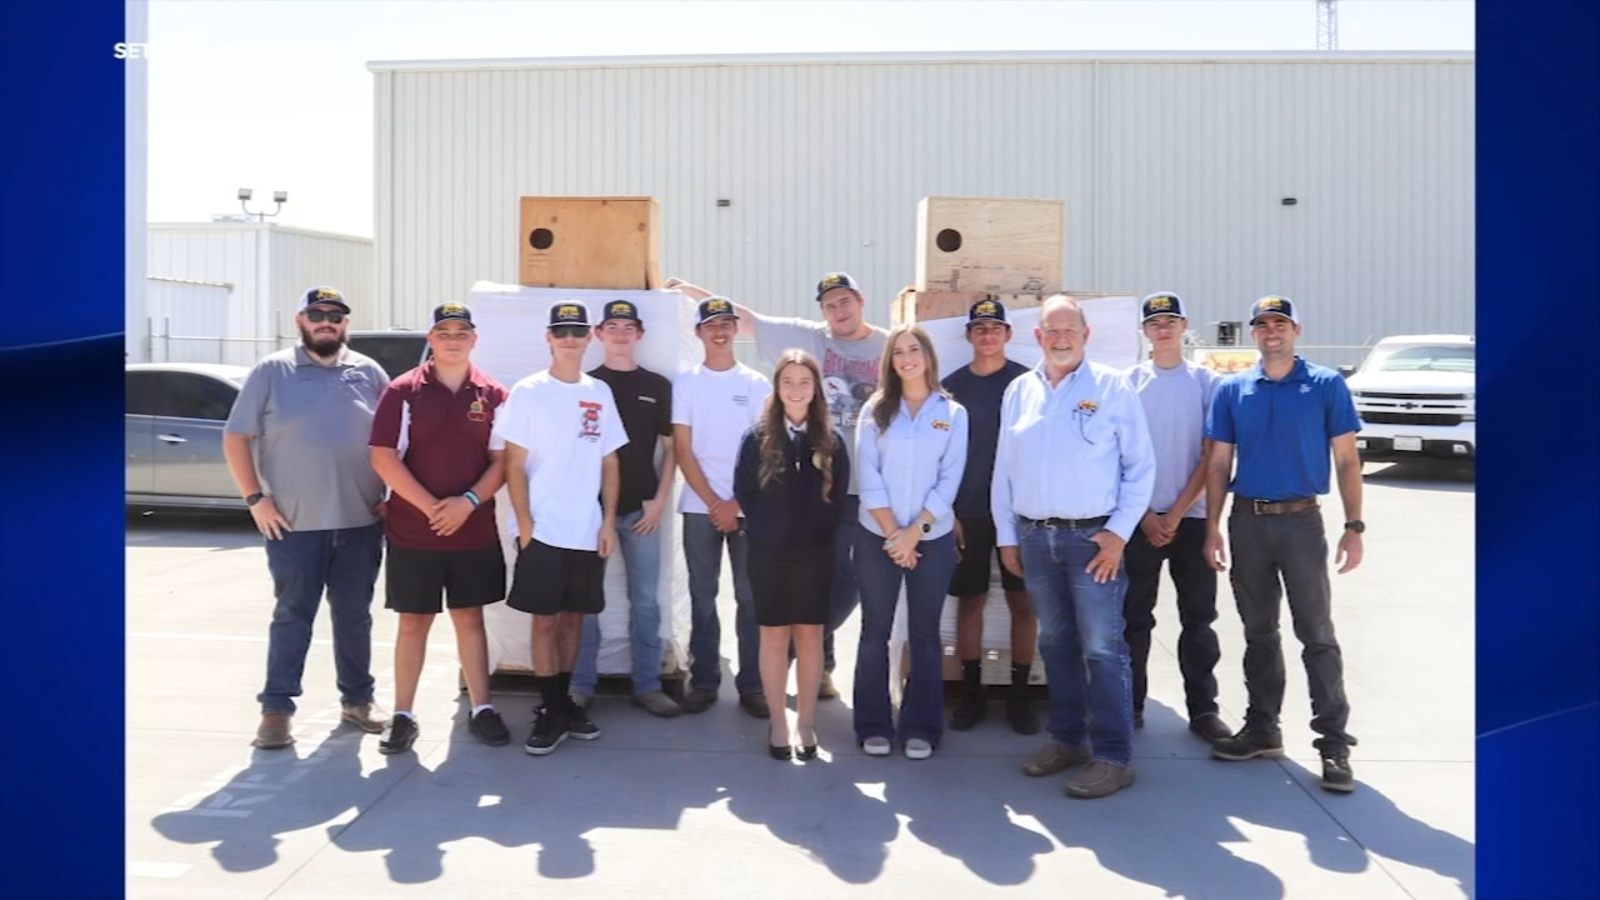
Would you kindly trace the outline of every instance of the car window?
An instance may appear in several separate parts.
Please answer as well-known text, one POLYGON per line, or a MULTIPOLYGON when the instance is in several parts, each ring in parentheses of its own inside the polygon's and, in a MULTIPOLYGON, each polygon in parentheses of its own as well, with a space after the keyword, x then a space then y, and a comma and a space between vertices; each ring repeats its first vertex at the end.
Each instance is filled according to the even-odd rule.
POLYGON ((163 373, 148 371, 132 371, 125 374, 125 413, 132 415, 157 415, 161 393, 160 380, 163 373))
POLYGON ((1428 371, 1474 374, 1475 370, 1475 346, 1418 346, 1402 347, 1386 353, 1376 353, 1362 371, 1405 372, 1428 371))
POLYGON ((168 372, 161 374, 161 396, 158 402, 159 415, 178 418, 222 421, 227 420, 239 390, 226 381, 192 373, 168 372))

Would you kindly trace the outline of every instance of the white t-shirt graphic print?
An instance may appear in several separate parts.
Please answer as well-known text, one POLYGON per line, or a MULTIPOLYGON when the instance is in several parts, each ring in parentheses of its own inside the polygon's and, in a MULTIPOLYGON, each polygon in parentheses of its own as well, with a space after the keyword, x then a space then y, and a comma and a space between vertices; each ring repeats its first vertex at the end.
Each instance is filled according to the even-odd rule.
POLYGON ((508 442, 526 448, 529 505, 534 527, 533 538, 548 546, 596 552, 604 515, 600 499, 604 457, 628 443, 610 386, 585 374, 575 383, 562 382, 545 369, 516 383, 504 405, 497 411, 491 447, 501 447, 508 442))
MULTIPOLYGON (((700 364, 678 375, 674 383, 672 424, 691 427, 691 450, 713 492, 724 500, 733 497, 734 472, 743 435, 761 416, 772 390, 770 382, 763 374, 737 362, 732 368, 720 371, 709 369, 700 364)), ((680 494, 680 512, 706 514, 709 509, 700 496, 686 485, 680 494)))

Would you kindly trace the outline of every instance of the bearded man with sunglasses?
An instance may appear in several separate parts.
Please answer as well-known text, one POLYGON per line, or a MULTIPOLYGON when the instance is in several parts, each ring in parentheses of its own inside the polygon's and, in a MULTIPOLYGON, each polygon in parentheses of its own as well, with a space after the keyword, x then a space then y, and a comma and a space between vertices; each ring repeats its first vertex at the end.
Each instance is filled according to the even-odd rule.
POLYGON ((223 450, 230 471, 263 537, 276 600, 269 633, 266 683, 258 698, 263 716, 253 746, 271 750, 292 745, 291 724, 318 606, 326 592, 332 626, 337 682, 344 720, 371 734, 381 733, 386 723, 374 702, 374 681, 371 671, 371 603, 382 555, 382 481, 371 466, 368 442, 379 398, 391 379, 375 361, 347 348, 350 307, 339 290, 316 286, 301 296, 295 321, 302 337, 299 345, 267 355, 253 368, 239 394, 224 430, 223 450))

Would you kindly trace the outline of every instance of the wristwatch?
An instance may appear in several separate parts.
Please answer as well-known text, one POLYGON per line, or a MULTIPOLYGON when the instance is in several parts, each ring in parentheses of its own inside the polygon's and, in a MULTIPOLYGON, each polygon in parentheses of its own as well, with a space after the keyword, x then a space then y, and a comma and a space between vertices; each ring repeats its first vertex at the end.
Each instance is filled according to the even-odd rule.
POLYGON ((1345 523, 1344 528, 1346 530, 1353 531, 1358 534, 1364 534, 1365 528, 1365 523, 1360 520, 1354 520, 1345 523))
POLYGON ((932 522, 927 520, 923 520, 920 522, 922 535, 926 535, 930 533, 933 526, 932 522))
POLYGON ((245 497, 245 501, 248 507, 252 507, 265 497, 265 494, 261 492, 257 492, 245 497))

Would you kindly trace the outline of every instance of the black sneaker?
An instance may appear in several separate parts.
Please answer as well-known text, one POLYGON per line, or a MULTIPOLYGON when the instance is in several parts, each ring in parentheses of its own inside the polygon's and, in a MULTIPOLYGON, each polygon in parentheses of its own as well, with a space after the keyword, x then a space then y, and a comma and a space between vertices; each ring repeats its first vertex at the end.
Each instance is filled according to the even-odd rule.
POLYGON ((1039 731, 1040 726, 1038 717, 1025 693, 1014 693, 1007 698, 1006 709, 1006 716, 1015 732, 1025 735, 1033 735, 1039 731))
POLYGON ((413 717, 397 714, 390 721, 388 732, 378 745, 379 752, 388 755, 399 754, 409 750, 421 732, 413 717))
POLYGON ((1353 772, 1346 751, 1324 751, 1322 755, 1322 773, 1320 785, 1324 790, 1347 793, 1354 791, 1353 772))
POLYGON ((1212 743, 1212 754, 1215 758, 1232 761, 1241 761, 1256 758, 1279 758, 1284 756, 1284 752, 1281 733, 1261 734, 1246 726, 1232 737, 1219 740, 1212 743))
POLYGON ((574 707, 569 710, 567 717, 567 733, 570 738, 582 740, 593 740, 601 737, 601 730, 589 718, 586 710, 574 707))
POLYGON ((541 710, 535 721, 529 737, 525 744, 525 749, 528 754, 537 756, 550 754, 569 736, 564 717, 549 710, 541 710))
POLYGON ((483 743, 493 746, 502 746, 510 743, 511 735, 501 716, 494 709, 485 709, 469 719, 469 731, 483 743))
POLYGON ((950 720, 951 729, 959 731, 970 730, 987 715, 987 702, 982 687, 975 689, 969 684, 950 720))

